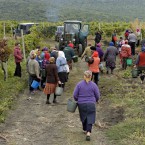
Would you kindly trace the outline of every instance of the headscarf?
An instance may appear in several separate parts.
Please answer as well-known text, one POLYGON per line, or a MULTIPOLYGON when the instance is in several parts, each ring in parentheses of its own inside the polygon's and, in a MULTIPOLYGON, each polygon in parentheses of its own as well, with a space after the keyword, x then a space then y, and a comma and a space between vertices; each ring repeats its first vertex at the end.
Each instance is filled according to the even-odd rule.
POLYGON ((92 72, 89 70, 88 70, 84 72, 84 74, 86 77, 87 78, 91 78, 92 76, 92 72))
POLYGON ((141 49, 142 52, 145 52, 145 44, 141 49))
POLYGON ((110 41, 109 46, 114 46, 114 44, 115 43, 111 42, 110 41))
POLYGON ((50 56, 50 54, 49 53, 45 53, 45 59, 48 60, 49 60, 50 56))
POLYGON ((63 51, 58 51, 58 56, 61 57, 65 58, 65 55, 63 51))
POLYGON ((101 43, 97 43, 96 45, 97 47, 101 47, 101 43))
POLYGON ((37 56, 36 55, 35 50, 32 50, 29 55, 30 55, 30 58, 33 59, 37 56))
POLYGON ((92 55, 92 57, 98 57, 98 52, 96 51, 94 51, 92 55))
POLYGON ((48 49, 49 48, 45 47, 41 50, 44 51, 48 51, 48 49))

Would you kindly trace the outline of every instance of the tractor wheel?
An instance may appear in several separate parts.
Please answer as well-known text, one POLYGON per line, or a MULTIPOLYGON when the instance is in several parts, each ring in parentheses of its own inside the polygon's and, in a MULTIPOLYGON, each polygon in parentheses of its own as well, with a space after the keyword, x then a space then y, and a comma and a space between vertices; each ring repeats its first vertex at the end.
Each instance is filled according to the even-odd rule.
POLYGON ((83 52, 82 44, 79 44, 78 53, 78 55, 80 58, 83 52))

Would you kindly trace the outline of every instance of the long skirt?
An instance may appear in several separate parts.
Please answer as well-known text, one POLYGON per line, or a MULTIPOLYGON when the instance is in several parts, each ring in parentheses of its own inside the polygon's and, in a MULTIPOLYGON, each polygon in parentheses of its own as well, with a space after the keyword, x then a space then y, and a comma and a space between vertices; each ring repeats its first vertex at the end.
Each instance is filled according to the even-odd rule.
POLYGON ((87 123, 90 124, 94 124, 96 119, 96 105, 93 103, 84 103, 82 104, 78 104, 79 113, 80 115, 80 120, 84 123, 87 119, 87 123))
POLYGON ((47 94, 51 94, 54 93, 56 88, 57 84, 48 83, 47 82, 43 91, 45 95, 46 94, 47 96, 47 94))

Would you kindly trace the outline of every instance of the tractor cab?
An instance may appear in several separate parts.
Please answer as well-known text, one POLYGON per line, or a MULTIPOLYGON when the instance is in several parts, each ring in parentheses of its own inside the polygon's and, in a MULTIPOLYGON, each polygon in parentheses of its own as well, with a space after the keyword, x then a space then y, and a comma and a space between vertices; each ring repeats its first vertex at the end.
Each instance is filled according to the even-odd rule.
POLYGON ((81 54, 82 54, 84 50, 87 45, 87 38, 89 31, 89 25, 84 25, 83 26, 82 21, 78 21, 66 20, 68 21, 64 21, 64 32, 63 36, 60 40, 59 44, 60 46, 64 43, 66 44, 67 42, 67 44, 71 41, 74 45, 74 46, 77 50, 78 51, 78 55, 81 56, 81 54))

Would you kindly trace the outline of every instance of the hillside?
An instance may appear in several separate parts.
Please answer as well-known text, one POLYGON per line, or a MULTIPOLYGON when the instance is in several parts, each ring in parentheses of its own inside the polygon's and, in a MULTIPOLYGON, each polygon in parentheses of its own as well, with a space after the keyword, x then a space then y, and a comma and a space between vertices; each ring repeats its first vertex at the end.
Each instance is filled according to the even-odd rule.
POLYGON ((141 20, 145 20, 145 16, 143 12, 144 12, 145 2, 144 0, 78 0, 70 0, 72 1, 64 0, 18 0, 20 1, 14 0, 0 0, 0 20, 21 20, 42 21, 55 21, 53 22, 69 19, 76 19, 86 21, 93 21, 97 20, 104 21, 128 21, 136 19, 134 18, 138 18, 141 20))

